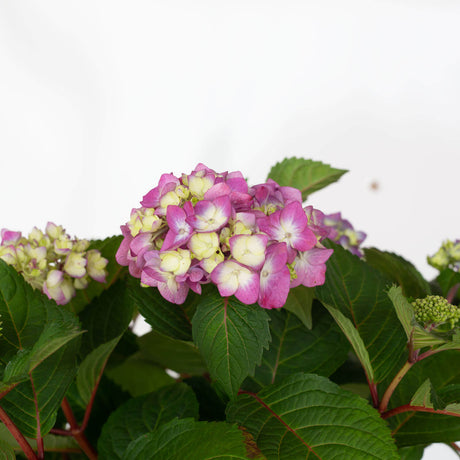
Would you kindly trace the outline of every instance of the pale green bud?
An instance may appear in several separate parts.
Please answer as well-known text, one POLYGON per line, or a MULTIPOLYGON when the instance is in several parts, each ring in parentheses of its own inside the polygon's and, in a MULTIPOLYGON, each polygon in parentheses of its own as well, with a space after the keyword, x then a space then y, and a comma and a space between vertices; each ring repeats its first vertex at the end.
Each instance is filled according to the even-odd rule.
POLYGON ((86 273, 86 267, 87 261, 82 253, 77 253, 71 252, 67 255, 65 263, 63 268, 66 273, 75 278, 79 278, 83 277, 86 273))

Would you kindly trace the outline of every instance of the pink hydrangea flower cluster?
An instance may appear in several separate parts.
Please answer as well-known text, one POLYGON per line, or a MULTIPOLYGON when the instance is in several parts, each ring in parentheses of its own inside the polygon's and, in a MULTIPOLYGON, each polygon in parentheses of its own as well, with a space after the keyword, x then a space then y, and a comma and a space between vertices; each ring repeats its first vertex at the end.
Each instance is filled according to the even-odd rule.
POLYGON ((76 289, 83 289, 87 287, 90 278, 100 282, 105 282, 107 259, 103 258, 98 250, 88 250, 89 241, 82 239, 73 239, 65 233, 65 229, 49 221, 44 232, 35 227, 26 239, 21 233, 5 229, 1 229, 0 259, 13 266, 25 279, 33 287, 40 290, 60 305, 68 303, 76 293, 76 289))
POLYGON ((324 216, 323 222, 330 230, 328 238, 335 242, 336 242, 355 255, 362 258, 364 255, 360 248, 367 235, 364 232, 355 230, 350 222, 342 217, 340 212, 329 214, 324 216))
POLYGON ((214 283, 223 297, 234 295, 245 304, 259 303, 263 308, 279 308, 285 304, 290 288, 302 285, 310 287, 323 284, 325 280, 326 262, 333 251, 322 246, 321 241, 329 232, 323 223, 324 214, 310 206, 303 209, 301 191, 290 187, 280 187, 273 179, 259 185, 249 187, 241 172, 218 173, 199 163, 195 170, 178 178, 172 174, 162 174, 158 185, 144 196, 140 207, 132 210, 130 221, 121 227, 124 238, 116 255, 118 263, 129 268, 131 275, 140 279, 143 286, 157 287, 164 298, 179 305, 184 302, 190 289, 201 294, 201 284, 214 283))

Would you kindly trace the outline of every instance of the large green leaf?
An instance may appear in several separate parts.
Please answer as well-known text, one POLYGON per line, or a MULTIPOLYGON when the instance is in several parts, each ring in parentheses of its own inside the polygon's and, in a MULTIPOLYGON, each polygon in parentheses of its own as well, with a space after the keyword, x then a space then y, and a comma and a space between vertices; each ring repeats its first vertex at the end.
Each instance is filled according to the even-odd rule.
POLYGON ((127 290, 124 280, 119 280, 90 303, 80 315, 80 319, 82 324, 82 328, 87 331, 83 337, 80 356, 84 357, 101 345, 120 337, 124 333, 132 319, 133 315, 133 307, 128 297, 127 290))
POLYGON ((228 396, 232 398, 236 395, 244 379, 249 375, 253 375, 255 366, 261 363, 263 349, 268 347, 270 341, 269 318, 265 310, 256 304, 246 305, 233 298, 222 298, 216 291, 202 299, 192 320, 194 341, 204 358, 212 378, 216 379, 228 396))
POLYGON ((202 357, 198 349, 192 342, 177 340, 155 331, 152 331, 138 338, 141 354, 146 357, 164 367, 175 371, 181 374, 189 374, 194 375, 199 374, 203 374, 208 371, 202 357))
POLYGON ((344 315, 337 309, 326 304, 325 306, 349 341, 367 376, 370 382, 374 382, 374 373, 367 350, 358 331, 354 326, 351 320, 344 315))
POLYGON ((405 333, 399 321, 391 301, 386 292, 390 282, 377 271, 345 249, 328 241, 327 246, 334 248, 334 253, 327 263, 326 280, 325 284, 316 288, 316 295, 323 304, 334 307, 351 320, 363 341, 368 352, 371 364, 374 371, 375 383, 382 381, 389 374, 393 375, 401 368, 407 356, 405 333))
POLYGON ((396 254, 389 252, 381 251, 376 248, 365 248, 364 251, 366 260, 368 264, 380 271, 391 280, 401 286, 403 293, 406 297, 423 298, 431 293, 430 285, 422 276, 418 271, 413 264, 396 254))
POLYGON ((76 317, 64 308, 60 307, 25 282, 23 278, 11 267, 0 261, 0 312, 3 323, 3 330, 0 339, 0 350, 1 362, 5 367, 4 378, 8 379, 9 384, 24 380, 1 399, 1 405, 24 435, 35 438, 37 433, 37 421, 39 421, 42 435, 46 434, 53 425, 56 413, 62 399, 76 372, 76 364, 75 360, 79 345, 78 337, 81 332, 76 317))
POLYGON ((128 392, 133 396, 139 396, 156 390, 161 387, 168 385, 174 381, 166 372, 164 368, 153 362, 138 352, 127 359, 121 364, 106 370, 107 376, 120 386, 124 390, 128 392))
POLYGON ((415 325, 416 327, 414 312, 413 308, 403 294, 401 287, 392 286, 388 291, 388 295, 394 305, 395 311, 400 322, 406 334, 407 340, 410 341, 415 325))
POLYGON ((108 263, 106 267, 107 273, 105 284, 92 280, 91 280, 87 288, 83 290, 77 290, 76 295, 67 306, 68 308, 77 313, 84 309, 93 299, 102 294, 103 291, 107 289, 119 279, 127 274, 127 267, 120 266, 116 261, 115 256, 123 238, 122 235, 117 235, 101 240, 91 240, 88 250, 95 249, 100 251, 102 256, 108 260, 108 263))
POLYGON ((360 397, 340 388, 326 378, 310 374, 297 374, 285 379, 282 383, 266 387, 257 394, 253 393, 240 395, 236 401, 230 403, 227 412, 228 422, 235 422, 244 427, 253 435, 258 447, 268 460, 275 459, 298 460, 307 458, 368 460, 372 458, 386 460, 399 458, 390 432, 376 410, 360 397))
MULTIPOLYGON (((460 273, 448 268, 441 271, 436 279, 442 291, 442 296, 447 296, 451 288, 460 282, 460 273)), ((458 292, 456 296, 458 298, 458 292)))
POLYGON ((204 460, 226 460, 247 459, 243 435, 236 427, 223 422, 197 422, 192 419, 185 419, 179 420, 175 419, 164 425, 155 432, 142 436, 130 443, 126 452, 126 458, 155 458, 155 460, 204 460))
POLYGON ((149 287, 141 287, 138 279, 132 279, 129 283, 128 293, 132 303, 145 318, 147 322, 151 325, 153 330, 176 339, 188 341, 192 340, 192 330, 190 320, 187 314, 187 308, 189 304, 196 301, 196 297, 190 293, 184 305, 177 305, 169 302, 161 296, 157 288, 149 287))
POLYGON ((401 460, 421 460, 423 456, 424 450, 424 446, 413 446, 409 447, 406 447, 398 449, 398 452, 401 458, 401 460))
POLYGON ((273 166, 270 171, 268 177, 274 180, 281 186, 290 186, 299 189, 302 193, 302 198, 305 202, 309 195, 340 179, 341 176, 348 171, 334 168, 327 164, 309 159, 297 158, 293 157, 287 158, 273 166))
POLYGON ((268 350, 264 351, 261 366, 257 367, 254 376, 247 379, 243 387, 252 391, 257 390, 267 385, 280 382, 285 378, 297 372, 305 372, 328 376, 346 361, 349 348, 348 342, 335 323, 323 309, 315 309, 315 319, 312 330, 307 329, 297 316, 283 308, 279 310, 269 310, 270 322, 270 329, 272 341, 268 350))
POLYGON ((126 286, 124 280, 119 280, 92 301, 80 315, 82 325, 87 331, 82 341, 81 354, 83 358, 78 371, 76 382, 77 389, 83 405, 87 405, 96 389, 109 358, 125 332, 133 316, 133 307, 126 294, 126 286))
POLYGON ((199 404, 199 421, 225 421, 226 419, 225 413, 226 405, 224 401, 219 397, 206 376, 194 376, 183 379, 183 382, 190 386, 194 392, 199 404))
POLYGON ((285 304, 283 308, 295 314, 303 323, 308 329, 312 329, 312 308, 314 297, 314 288, 309 288, 301 285, 297 287, 290 290, 288 297, 285 304))
MULTIPOLYGON (((60 436, 51 434, 47 434, 43 439, 45 453, 58 452, 79 453, 81 450, 74 438, 70 436, 60 436)), ((0 441, 1 445, 7 447, 13 451, 13 460, 15 457, 14 452, 20 453, 23 451, 13 436, 8 430, 5 425, 1 424, 0 427, 0 441)), ((26 439, 32 448, 32 449, 37 450, 36 439, 26 439)), ((1 452, 1 446, 0 448, 0 454, 1 452)), ((1 454, 0 459, 2 459, 1 454)))
MULTIPOLYGON (((430 380, 430 399, 432 395, 431 386, 446 405, 460 401, 460 350, 450 350, 431 356, 415 364, 409 371, 395 390, 390 401, 389 409, 407 405, 414 400, 414 395, 423 396, 422 390, 427 387, 426 380, 430 380)), ((460 417, 419 412, 407 411, 391 417, 387 419, 399 446, 425 445, 436 442, 453 442, 460 439, 460 417)))
POLYGON ((198 405, 192 390, 182 382, 161 389, 158 391, 129 400, 113 412, 104 426, 98 444, 99 456, 100 460, 106 459, 110 460, 132 458, 124 455, 129 443, 142 435, 153 431, 167 422, 175 418, 198 417, 198 405))
POLYGON ((81 363, 78 370, 76 382, 79 393, 82 400, 85 404, 89 403, 94 389, 98 383, 104 368, 110 355, 119 341, 120 337, 119 336, 99 346, 90 352, 81 363))

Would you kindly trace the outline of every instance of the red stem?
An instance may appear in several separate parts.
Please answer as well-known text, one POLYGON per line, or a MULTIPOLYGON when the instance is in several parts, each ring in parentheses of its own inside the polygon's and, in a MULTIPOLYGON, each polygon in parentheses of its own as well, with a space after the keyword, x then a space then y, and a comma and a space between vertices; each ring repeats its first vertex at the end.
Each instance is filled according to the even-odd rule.
POLYGON ((90 416, 94 402, 94 401, 99 384, 102 377, 102 374, 105 367, 105 364, 96 382, 95 387, 94 387, 89 401, 85 411, 84 417, 80 430, 83 432, 86 428, 89 421, 90 416))
POLYGON ((460 283, 456 283, 448 292, 446 298, 449 303, 452 303, 458 290, 460 287, 460 283))
POLYGON ((97 460, 97 454, 93 447, 89 443, 81 428, 79 427, 67 398, 64 398, 62 402, 61 407, 66 418, 71 428, 70 432, 81 448, 90 460, 97 460))
POLYGON ((443 415, 448 415, 458 417, 460 417, 460 414, 444 410, 435 410, 435 409, 422 406, 411 406, 410 404, 406 404, 392 409, 385 412, 380 415, 384 419, 406 412, 422 412, 433 413, 443 415))
POLYGON ((31 372, 29 375, 33 393, 34 397, 34 402, 36 414, 37 432, 36 439, 37 447, 37 451, 39 460, 44 460, 44 448, 43 439, 41 435, 41 431, 40 414, 39 410, 37 397, 34 384, 33 378, 31 372))
POLYGON ((0 419, 3 423, 8 429, 18 443, 21 448, 26 456, 30 460, 38 460, 37 456, 28 442, 4 410, 4 409, 0 407, 0 419))

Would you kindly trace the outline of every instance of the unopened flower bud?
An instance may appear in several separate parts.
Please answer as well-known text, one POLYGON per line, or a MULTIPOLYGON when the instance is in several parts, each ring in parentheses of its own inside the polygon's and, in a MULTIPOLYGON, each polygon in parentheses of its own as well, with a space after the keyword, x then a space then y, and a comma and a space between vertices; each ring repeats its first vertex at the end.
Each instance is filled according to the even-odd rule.
POLYGON ((440 296, 434 296, 430 295, 422 299, 417 299, 412 303, 416 320, 420 323, 424 325, 424 327, 436 327, 444 323, 450 323, 450 327, 453 328, 460 318, 460 310, 458 307, 451 304, 444 298, 440 296))
POLYGON ((44 293, 51 299, 55 300, 57 304, 62 305, 68 303, 75 293, 75 291, 71 281, 65 278, 64 273, 58 270, 51 270, 48 274, 47 278, 44 284, 43 289, 44 293))
POLYGON ((54 240, 55 239, 59 239, 65 235, 65 231, 63 227, 62 226, 58 226, 52 222, 48 222, 46 226, 45 231, 48 236, 54 240))
POLYGON ((67 255, 65 263, 63 268, 66 273, 73 277, 78 278, 83 277, 86 273, 86 266, 87 262, 84 256, 85 254, 72 252, 67 255))
POLYGON ((181 249, 173 251, 166 251, 160 254, 161 262, 160 267, 163 271, 171 273, 175 275, 181 275, 185 274, 188 270, 191 264, 191 256, 190 251, 181 249))
POLYGON ((200 260, 208 258, 216 252, 219 248, 219 239, 216 232, 212 232, 210 233, 197 233, 193 235, 190 239, 188 246, 189 248, 197 259, 200 260))
POLYGON ((108 260, 102 257, 99 251, 95 250, 89 250, 86 255, 87 261, 87 265, 86 267, 88 275, 93 279, 100 282, 104 282, 107 274, 106 268, 108 260))

